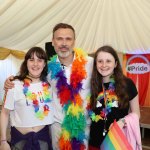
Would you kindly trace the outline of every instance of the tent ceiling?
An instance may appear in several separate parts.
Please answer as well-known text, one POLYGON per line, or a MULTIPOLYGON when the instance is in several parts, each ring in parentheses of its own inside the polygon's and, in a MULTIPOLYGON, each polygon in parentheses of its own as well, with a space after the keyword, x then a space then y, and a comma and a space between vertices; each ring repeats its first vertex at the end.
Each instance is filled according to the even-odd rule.
POLYGON ((150 0, 0 0, 0 47, 18 50, 26 50, 33 46, 40 46, 44 47, 45 42, 51 41, 52 33, 52 29, 55 24, 61 22, 69 23, 75 28, 76 32, 76 47, 80 47, 84 49, 89 53, 91 53, 104 44, 108 44, 114 47, 118 52, 131 53, 150 53, 150 0))

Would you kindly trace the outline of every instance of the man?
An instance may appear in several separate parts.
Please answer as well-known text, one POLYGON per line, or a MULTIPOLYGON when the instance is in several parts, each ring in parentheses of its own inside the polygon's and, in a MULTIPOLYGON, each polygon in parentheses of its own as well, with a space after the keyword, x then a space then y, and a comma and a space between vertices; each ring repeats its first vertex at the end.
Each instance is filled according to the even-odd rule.
POLYGON ((87 150, 88 133, 88 129, 90 122, 87 118, 87 114, 86 110, 87 102, 86 98, 90 92, 90 84, 91 74, 93 66, 93 58, 89 57, 84 54, 81 49, 73 49, 75 45, 75 32, 74 28, 70 25, 63 23, 59 23, 54 27, 53 31, 52 44, 58 56, 53 57, 51 61, 48 63, 49 71, 48 80, 51 85, 52 89, 52 95, 54 104, 55 114, 54 112, 55 123, 51 126, 52 142, 53 148, 54 150, 63 149, 70 149, 76 150, 85 149, 85 144, 87 150))

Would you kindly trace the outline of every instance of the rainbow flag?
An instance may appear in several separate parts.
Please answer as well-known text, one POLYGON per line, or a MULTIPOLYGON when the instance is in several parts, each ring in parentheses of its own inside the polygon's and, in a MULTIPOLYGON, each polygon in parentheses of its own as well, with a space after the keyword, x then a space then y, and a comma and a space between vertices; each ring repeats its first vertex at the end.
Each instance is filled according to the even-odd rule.
POLYGON ((132 146, 131 146, 123 132, 118 125, 116 121, 115 120, 112 126, 109 131, 100 147, 100 150, 133 150, 132 146))

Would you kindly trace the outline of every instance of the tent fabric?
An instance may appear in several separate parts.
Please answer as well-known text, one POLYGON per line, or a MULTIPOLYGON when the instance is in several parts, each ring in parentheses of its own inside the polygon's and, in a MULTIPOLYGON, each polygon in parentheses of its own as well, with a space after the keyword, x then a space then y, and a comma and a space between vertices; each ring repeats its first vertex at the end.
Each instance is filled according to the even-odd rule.
POLYGON ((25 51, 34 46, 38 46, 45 47, 45 43, 51 41, 52 35, 52 30, 54 26, 58 23, 62 22, 70 24, 75 28, 76 32, 76 47, 80 47, 84 49, 89 53, 93 52, 99 47, 107 44, 112 46, 119 52, 131 54, 136 53, 150 53, 150 1, 148 0, 81 0, 42 0, 0 0, 0 52, 4 48, 14 50, 25 51))
POLYGON ((4 60, 5 59, 11 54, 17 58, 20 59, 24 59, 25 53, 25 52, 20 51, 16 50, 12 50, 4 48, 0 48, 0 60, 4 60))

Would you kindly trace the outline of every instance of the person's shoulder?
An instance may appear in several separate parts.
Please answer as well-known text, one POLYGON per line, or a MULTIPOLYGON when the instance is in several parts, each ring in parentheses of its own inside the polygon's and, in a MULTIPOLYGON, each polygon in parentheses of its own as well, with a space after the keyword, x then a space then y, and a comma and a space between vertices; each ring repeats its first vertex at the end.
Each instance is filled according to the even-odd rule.
POLYGON ((93 62, 94 62, 92 57, 88 56, 87 55, 87 60, 86 67, 89 72, 91 72, 93 67, 93 62), (90 69, 89 70, 89 68, 90 68, 90 69))
POLYGON ((128 83, 134 83, 132 79, 128 77, 125 76, 125 81, 128 83))
POLYGON ((94 60, 94 58, 90 56, 87 56, 87 60, 90 62, 93 62, 94 60))
POLYGON ((23 82, 19 80, 16 79, 12 81, 14 83, 14 87, 8 90, 9 93, 7 94, 17 93, 21 91, 22 91, 23 87, 23 82))
POLYGON ((88 60, 89 59, 93 59, 91 60, 95 59, 91 56, 87 55, 88 60))
POLYGON ((125 77, 126 85, 127 92, 129 96, 129 100, 132 100, 138 93, 136 86, 136 85, 131 78, 127 77, 125 77))
POLYGON ((136 86, 134 82, 131 78, 127 77, 125 77, 125 80, 127 87, 132 88, 136 86))
POLYGON ((17 79, 16 79, 12 82, 14 82, 15 86, 23 85, 23 81, 21 81, 17 79))

